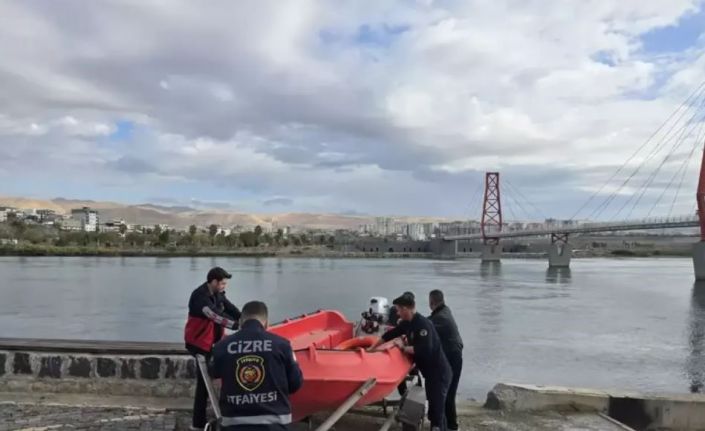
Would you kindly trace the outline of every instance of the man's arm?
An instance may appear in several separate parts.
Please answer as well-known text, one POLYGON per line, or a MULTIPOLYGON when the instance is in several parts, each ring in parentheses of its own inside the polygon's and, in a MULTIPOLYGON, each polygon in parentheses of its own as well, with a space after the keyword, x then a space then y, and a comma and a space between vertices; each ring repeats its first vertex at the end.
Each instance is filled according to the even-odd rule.
POLYGON ((384 343, 396 338, 400 337, 406 333, 406 322, 400 322, 400 324, 384 333, 373 345, 368 348, 368 351, 373 351, 377 348, 384 343))
POLYGON ((219 325, 225 327, 232 329, 236 329, 238 325, 237 321, 226 317, 219 314, 211 303, 204 297, 201 296, 196 298, 193 305, 196 310, 201 310, 205 317, 209 319, 219 325))
POLYGON ((235 327, 230 329, 236 329, 239 325, 239 320, 241 316, 241 312, 234 304, 230 302, 224 294, 222 294, 222 297, 225 313, 232 318, 235 322, 235 327))
POLYGON ((288 383, 289 394, 292 394, 299 390, 303 383, 303 375, 290 344, 287 341, 284 352, 285 358, 284 358, 288 383))
POLYGON ((433 349, 432 335, 429 331, 434 331, 433 324, 428 328, 421 328, 415 335, 413 341, 413 346, 409 346, 404 349, 406 353, 414 355, 418 355, 422 357, 429 357, 433 349))

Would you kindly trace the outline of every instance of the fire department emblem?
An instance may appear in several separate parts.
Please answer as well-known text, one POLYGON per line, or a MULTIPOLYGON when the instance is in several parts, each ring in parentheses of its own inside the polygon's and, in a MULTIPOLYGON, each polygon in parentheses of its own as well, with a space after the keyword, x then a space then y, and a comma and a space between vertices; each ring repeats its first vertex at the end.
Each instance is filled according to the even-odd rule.
POLYGON ((262 357, 254 355, 249 355, 238 359, 236 369, 236 380, 240 387, 248 391, 253 391, 259 387, 264 380, 265 375, 264 360, 262 357))

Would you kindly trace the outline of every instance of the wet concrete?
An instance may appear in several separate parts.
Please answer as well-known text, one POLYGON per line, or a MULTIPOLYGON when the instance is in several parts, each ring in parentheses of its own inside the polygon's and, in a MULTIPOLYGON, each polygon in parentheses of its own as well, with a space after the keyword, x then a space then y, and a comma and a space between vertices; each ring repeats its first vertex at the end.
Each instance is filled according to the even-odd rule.
MULTIPOLYGON (((190 423, 190 410, 191 400, 186 398, 165 399, 128 397, 100 397, 72 394, 32 394, 0 393, 0 430, 61 430, 76 429, 76 423, 71 421, 71 417, 84 417, 78 429, 87 430, 137 429, 187 430, 190 423)), ((484 409, 478 404, 462 404, 459 409, 461 430, 495 431, 526 431, 530 430, 565 431, 624 431, 624 429, 593 413, 547 411, 543 412, 508 412, 484 409)), ((338 431, 357 431, 378 430, 385 420, 381 407, 369 407, 346 414, 333 428, 338 431)), ((308 423, 299 423, 291 427, 296 431, 309 431, 308 423)), ((314 428, 325 419, 325 414, 313 418, 314 428)), ((394 425, 391 429, 401 429, 400 425, 394 425)))

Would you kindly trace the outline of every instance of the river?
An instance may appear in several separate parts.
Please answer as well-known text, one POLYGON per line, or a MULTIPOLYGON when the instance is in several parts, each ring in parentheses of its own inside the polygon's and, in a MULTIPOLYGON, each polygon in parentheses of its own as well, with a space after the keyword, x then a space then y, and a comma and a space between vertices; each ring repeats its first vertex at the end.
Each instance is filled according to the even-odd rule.
POLYGON ((0 337, 13 337, 181 341, 189 294, 204 278, 208 268, 219 264, 235 274, 228 288, 228 297, 238 305, 255 298, 267 301, 273 321, 322 308, 337 308, 356 321, 372 295, 392 298, 406 289, 415 292, 423 312, 427 314, 426 296, 431 289, 442 289, 457 319, 465 343, 464 366, 460 390, 462 397, 483 400, 488 390, 497 382, 509 382, 675 392, 688 392, 693 387, 702 387, 705 379, 705 287, 695 289, 690 259, 575 259, 570 270, 550 271, 543 260, 506 259, 499 265, 483 265, 477 260, 437 261, 432 260, 269 258, 172 258, 0 257, 0 337))

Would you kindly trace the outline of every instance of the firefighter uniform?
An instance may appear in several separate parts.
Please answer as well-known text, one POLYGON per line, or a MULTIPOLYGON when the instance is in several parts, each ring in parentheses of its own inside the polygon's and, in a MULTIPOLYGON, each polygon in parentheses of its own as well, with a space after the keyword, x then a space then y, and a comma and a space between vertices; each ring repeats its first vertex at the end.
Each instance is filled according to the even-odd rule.
POLYGON ((278 430, 287 429, 292 420, 289 395, 299 390, 304 380, 289 341, 266 331, 263 325, 257 320, 247 320, 237 333, 227 336, 213 347, 213 377, 222 379, 222 384, 219 402, 223 416, 221 424, 225 430, 249 431, 278 430))
POLYGON ((385 342, 406 334, 409 345, 414 347, 414 363, 423 376, 425 381, 425 389, 428 402, 428 417, 432 427, 445 431, 446 427, 445 412, 445 403, 452 376, 451 368, 443 352, 440 339, 436 330, 430 320, 416 312, 411 321, 400 321, 396 327, 381 336, 385 342))

